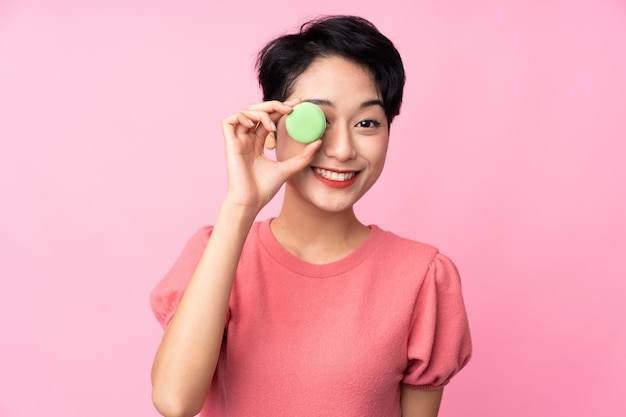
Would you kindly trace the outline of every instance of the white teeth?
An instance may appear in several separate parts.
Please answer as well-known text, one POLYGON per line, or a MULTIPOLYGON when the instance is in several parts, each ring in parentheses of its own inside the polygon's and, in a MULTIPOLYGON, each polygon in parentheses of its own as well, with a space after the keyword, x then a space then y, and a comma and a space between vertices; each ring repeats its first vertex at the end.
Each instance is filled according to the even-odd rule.
POLYGON ((315 167, 314 170, 320 175, 326 179, 336 181, 344 181, 348 180, 352 178, 356 175, 356 172, 352 172, 340 173, 319 168, 315 167))

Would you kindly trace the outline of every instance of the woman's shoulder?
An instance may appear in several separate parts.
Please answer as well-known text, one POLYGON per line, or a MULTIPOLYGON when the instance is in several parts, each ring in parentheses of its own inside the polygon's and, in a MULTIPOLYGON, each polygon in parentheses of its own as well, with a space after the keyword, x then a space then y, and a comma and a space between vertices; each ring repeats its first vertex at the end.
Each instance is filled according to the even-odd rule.
POLYGON ((370 225, 378 240, 377 244, 380 249, 390 256, 397 257, 407 257, 410 259, 417 256, 421 258, 425 257, 431 260, 440 255, 439 250, 436 246, 422 241, 400 235, 382 228, 376 225, 370 225))

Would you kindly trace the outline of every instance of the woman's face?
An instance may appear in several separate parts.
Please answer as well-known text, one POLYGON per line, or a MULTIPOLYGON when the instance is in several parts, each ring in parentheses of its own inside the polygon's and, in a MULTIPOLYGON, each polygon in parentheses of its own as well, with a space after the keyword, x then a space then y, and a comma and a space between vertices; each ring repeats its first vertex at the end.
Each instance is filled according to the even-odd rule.
MULTIPOLYGON (((325 211, 337 212, 349 209, 367 192, 380 176, 385 162, 389 136, 388 122, 383 108, 380 94, 370 72, 360 65, 341 57, 331 56, 315 60, 296 82, 289 98, 299 98, 319 105, 325 114, 327 121, 326 131, 322 137, 322 144, 309 167, 299 172, 288 180, 286 198, 294 198, 325 211)), ((284 116, 280 121, 277 136, 276 156, 278 160, 284 160, 300 152, 304 146, 287 135, 284 116)))

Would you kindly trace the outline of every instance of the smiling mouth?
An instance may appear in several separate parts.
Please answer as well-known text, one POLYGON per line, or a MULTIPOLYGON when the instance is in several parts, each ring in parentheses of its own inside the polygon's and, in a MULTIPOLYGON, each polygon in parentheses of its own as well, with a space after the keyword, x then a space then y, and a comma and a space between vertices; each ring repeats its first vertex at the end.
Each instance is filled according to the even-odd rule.
POLYGON ((327 180, 340 182, 347 181, 353 178, 358 175, 359 171, 343 172, 337 172, 315 167, 313 167, 313 170, 322 177, 327 180))

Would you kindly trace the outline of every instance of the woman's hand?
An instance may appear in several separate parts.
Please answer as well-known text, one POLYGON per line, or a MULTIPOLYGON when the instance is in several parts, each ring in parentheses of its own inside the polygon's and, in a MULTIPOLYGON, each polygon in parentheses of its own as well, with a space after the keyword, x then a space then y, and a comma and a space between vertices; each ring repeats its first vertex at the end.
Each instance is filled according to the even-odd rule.
POLYGON ((319 148, 321 141, 317 141, 303 147, 301 153, 287 160, 281 161, 276 161, 267 157, 264 152, 266 139, 269 134, 276 135, 276 125, 281 117, 291 112, 293 107, 301 101, 297 99, 292 99, 283 103, 276 101, 272 101, 255 104, 244 110, 223 119, 222 124, 224 135, 227 162, 228 188, 225 202, 258 212, 270 201, 289 177, 311 163, 314 154, 319 148))

